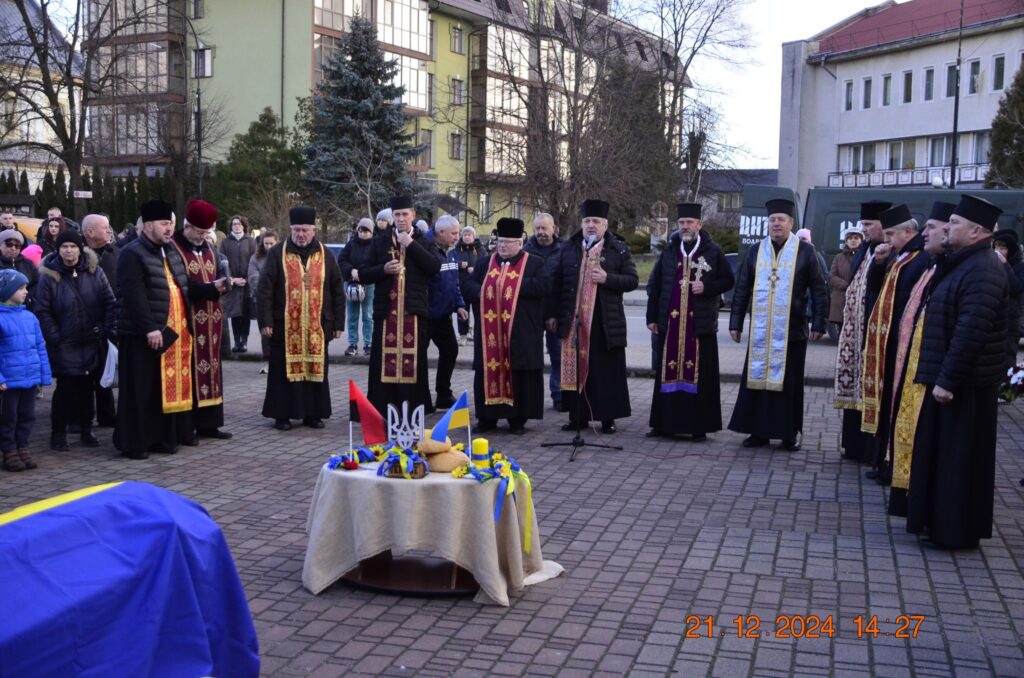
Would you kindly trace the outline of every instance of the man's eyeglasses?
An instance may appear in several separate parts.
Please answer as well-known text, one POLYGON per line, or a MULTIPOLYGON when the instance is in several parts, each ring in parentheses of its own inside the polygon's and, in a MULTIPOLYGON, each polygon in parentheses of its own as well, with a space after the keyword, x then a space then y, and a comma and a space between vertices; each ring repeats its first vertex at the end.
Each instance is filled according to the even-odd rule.
POLYGON ((2 243, 7 247, 21 249, 24 244, 16 240, 6 240, 2 243))

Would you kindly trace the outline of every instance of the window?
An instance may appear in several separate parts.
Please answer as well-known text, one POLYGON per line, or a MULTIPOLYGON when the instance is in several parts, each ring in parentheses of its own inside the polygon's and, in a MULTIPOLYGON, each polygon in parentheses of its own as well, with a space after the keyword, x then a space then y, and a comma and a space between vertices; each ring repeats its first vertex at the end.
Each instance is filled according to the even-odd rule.
POLYGON ((992 70, 993 74, 992 87, 992 91, 1000 91, 1004 89, 1005 71, 1005 55, 996 55, 993 60, 993 66, 992 70))
POLYGON ((313 60, 315 72, 315 80, 318 86, 323 80, 323 72, 333 55, 338 51, 340 42, 337 38, 317 33, 314 33, 313 40, 313 60))
POLYGON ((512 218, 518 219, 522 220, 522 215, 523 209, 522 202, 520 196, 516 195, 513 199, 511 207, 511 213, 512 218))
POLYGON ((912 102, 913 88, 913 71, 906 71, 903 75, 903 91, 902 102, 905 104, 912 102))
POLYGON ((458 54, 465 54, 464 30, 458 26, 451 27, 451 52, 458 54))
POLYGON ((421 151, 414 159, 412 164, 421 167, 429 168, 434 167, 432 153, 433 150, 432 145, 433 137, 432 130, 420 130, 419 135, 419 145, 423 147, 421 151))
POLYGON ((872 78, 866 78, 863 80, 862 101, 862 109, 870 109, 872 101, 872 78))
POLYGON ((989 162, 991 134, 988 130, 983 132, 976 132, 974 135, 974 153, 973 160, 975 164, 985 164, 989 162))
POLYGON ((427 6, 420 0, 376 0, 377 14, 377 27, 378 39, 383 43, 422 53, 429 54, 430 42, 427 6))
POLYGON ((479 195, 478 210, 479 222, 483 224, 491 223, 491 203, 489 194, 485 192, 481 192, 479 195))
POLYGON ((194 49, 194 65, 193 74, 195 78, 207 78, 212 76, 212 50, 201 43, 198 49, 194 49))
POLYGON ((901 170, 914 169, 915 165, 915 157, 916 145, 914 140, 894 141, 888 144, 889 150, 889 155, 888 170, 901 170))
POLYGON ((406 106, 424 111, 428 110, 429 100, 429 80, 428 73, 420 68, 420 60, 409 56, 386 53, 386 57, 397 59, 399 67, 396 76, 395 84, 406 88, 401 100, 406 106))
POLYGON ((733 211, 741 209, 742 205, 742 193, 734 192, 722 193, 716 194, 718 211, 733 211))
POLYGON ((950 165, 952 160, 952 149, 951 138, 948 136, 934 137, 929 140, 929 165, 932 167, 942 167, 950 165))
POLYGON ((203 0, 192 0, 190 4, 191 6, 191 19, 199 19, 203 18, 203 0))
POLYGON ((506 13, 511 13, 511 8, 508 0, 495 0, 496 7, 502 11, 506 13))
POLYGON ((946 91, 945 96, 948 98, 954 97, 957 91, 959 75, 959 71, 956 64, 948 64, 946 71, 946 91))
POLYGON ((924 95, 923 97, 925 101, 931 101, 934 97, 934 68, 927 68, 924 72, 924 95))
POLYGON ((464 143, 464 136, 460 133, 451 133, 449 141, 449 158, 457 160, 465 160, 464 143))
POLYGON ((850 171, 854 173, 863 173, 872 172, 876 170, 875 155, 875 144, 860 145, 852 146, 850 150, 850 171))
POLYGON ((638 53, 642 61, 648 61, 645 49, 643 45, 640 41, 636 41, 635 43, 637 47, 638 53))
POLYGON ((458 76, 451 78, 450 85, 450 104, 454 106, 463 105, 465 104, 465 85, 463 80, 458 76))
POLYGON ((853 89, 854 85, 853 81, 846 81, 845 86, 845 94, 844 111, 851 111, 853 108, 853 89))
POLYGON ((344 32, 348 30, 350 21, 356 13, 362 9, 362 0, 314 0, 314 24, 320 26, 344 32))
POLYGON ((891 91, 892 79, 891 75, 887 74, 883 75, 882 88, 882 106, 889 106, 891 103, 891 91))
POLYGON ((980 65, 980 60, 971 60, 969 66, 968 94, 972 95, 977 94, 981 88, 980 76, 981 78, 980 65))
POLYGON ((435 33, 436 27, 433 19, 428 19, 428 52, 432 58, 436 58, 435 49, 435 33))

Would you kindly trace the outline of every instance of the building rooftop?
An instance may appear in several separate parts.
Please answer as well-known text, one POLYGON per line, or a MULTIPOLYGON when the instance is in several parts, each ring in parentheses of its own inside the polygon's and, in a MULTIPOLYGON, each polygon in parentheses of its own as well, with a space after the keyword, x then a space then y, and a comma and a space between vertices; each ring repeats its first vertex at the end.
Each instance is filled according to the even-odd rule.
MULTIPOLYGON (((817 54, 837 54, 938 35, 957 30, 959 26, 961 0, 915 0, 899 3, 889 1, 867 8, 811 38, 819 43, 817 54)), ((1017 17, 1024 17, 1024 0, 963 0, 963 24, 965 29, 1017 17)))
POLYGON ((744 186, 750 184, 774 186, 778 184, 778 169, 726 169, 724 170, 705 170, 701 176, 701 193, 726 193, 741 192, 744 186))

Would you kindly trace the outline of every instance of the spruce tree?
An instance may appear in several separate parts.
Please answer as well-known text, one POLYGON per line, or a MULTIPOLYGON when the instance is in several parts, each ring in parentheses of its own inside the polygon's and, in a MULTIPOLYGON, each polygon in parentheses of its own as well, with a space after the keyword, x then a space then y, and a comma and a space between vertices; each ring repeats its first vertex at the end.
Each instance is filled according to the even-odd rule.
POLYGON ((126 221, 130 219, 130 215, 139 213, 139 204, 137 200, 136 181, 134 174, 130 172, 124 180, 125 188, 124 192, 123 213, 126 221))
POLYGON ((375 24, 371 20, 358 16, 352 19, 350 30, 341 40, 339 48, 325 67, 318 94, 314 96, 314 111, 306 178, 312 190, 323 195, 348 218, 373 214, 373 206, 383 204, 389 195, 410 191, 412 187, 405 163, 421 151, 413 142, 413 135, 404 129, 409 120, 400 101, 404 88, 393 84, 398 71, 397 61, 387 58, 378 43, 375 24))
POLYGON ((990 168, 985 180, 985 188, 1024 188, 1024 64, 1022 64, 1000 102, 998 110, 992 122, 990 153, 990 168))
POLYGON ((18 188, 17 190, 18 194, 27 196, 32 195, 29 185, 27 171, 23 170, 21 173, 18 183, 18 188))
POLYGON ((53 206, 58 207, 64 216, 70 216, 69 202, 68 197, 68 186, 63 166, 58 168, 55 181, 54 190, 55 193, 53 206))
POLYGON ((41 197, 42 203, 39 207, 44 216, 48 209, 56 204, 56 195, 54 178, 49 169, 44 176, 41 189, 41 197))
POLYGON ((0 171, 0 194, 4 195, 14 193, 8 181, 8 174, 0 171))

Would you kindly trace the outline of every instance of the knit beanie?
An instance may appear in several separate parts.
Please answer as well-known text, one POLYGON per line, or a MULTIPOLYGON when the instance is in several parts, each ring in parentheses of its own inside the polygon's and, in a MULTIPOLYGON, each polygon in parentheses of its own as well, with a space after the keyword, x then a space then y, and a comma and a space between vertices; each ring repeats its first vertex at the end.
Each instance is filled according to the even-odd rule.
POLYGON ((19 288, 28 284, 28 280, 25 275, 15 269, 5 269, 0 271, 0 302, 7 302, 19 288))

